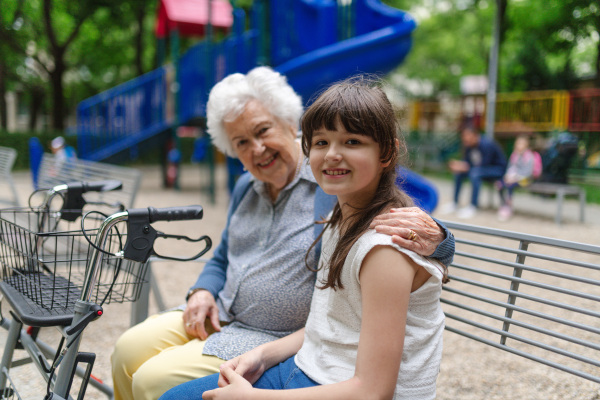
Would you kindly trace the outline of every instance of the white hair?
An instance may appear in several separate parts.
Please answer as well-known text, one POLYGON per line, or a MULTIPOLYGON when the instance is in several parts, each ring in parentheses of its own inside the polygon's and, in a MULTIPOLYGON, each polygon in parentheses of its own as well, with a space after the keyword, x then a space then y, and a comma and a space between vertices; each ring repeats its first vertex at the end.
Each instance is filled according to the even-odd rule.
POLYGON ((252 100, 258 100, 272 115, 281 120, 288 123, 297 130, 303 111, 302 99, 287 82, 287 78, 268 67, 257 67, 245 74, 235 73, 228 76, 214 86, 210 92, 207 107, 207 128, 214 144, 219 150, 232 157, 237 157, 226 133, 224 127, 224 122, 232 121, 242 114, 247 103, 252 100))

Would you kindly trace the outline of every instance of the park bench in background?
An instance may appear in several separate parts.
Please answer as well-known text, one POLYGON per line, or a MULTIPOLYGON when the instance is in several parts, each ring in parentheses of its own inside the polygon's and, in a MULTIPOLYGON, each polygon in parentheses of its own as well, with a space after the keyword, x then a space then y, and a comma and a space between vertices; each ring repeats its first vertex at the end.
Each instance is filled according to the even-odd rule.
POLYGON ((17 153, 15 149, 0 146, 0 176, 3 180, 9 186, 12 193, 12 199, 7 201, 10 204, 17 206, 19 206, 19 200, 18 195, 14 181, 11 174, 12 169, 17 156, 17 153))
POLYGON ((121 203, 127 208, 133 207, 136 195, 139 189, 141 181, 142 172, 137 169, 110 164, 78 159, 67 160, 60 163, 53 154, 45 153, 42 156, 37 177, 37 187, 47 189, 59 184, 71 182, 113 180, 117 180, 122 182, 123 186, 121 190, 101 193, 92 193, 86 194, 86 198, 92 201, 102 201, 108 203, 121 203))
POLYGON ((535 182, 523 189, 533 194, 556 196, 557 207, 555 217, 556 224, 560 225, 562 220, 562 211, 565 197, 577 197, 579 200, 579 220, 581 223, 585 222, 586 190, 582 187, 575 185, 556 183, 535 182))
POLYGON ((600 270, 600 246, 590 245, 519 233, 451 222, 444 222, 456 237, 456 255, 449 269, 450 282, 444 286, 441 299, 446 317, 446 329, 462 336, 589 380, 600 383, 600 270))
POLYGON ((536 182, 523 189, 531 193, 548 196, 556 196, 557 207, 555 217, 555 222, 560 225, 562 220, 563 205, 565 197, 574 197, 578 199, 579 203, 579 221, 583 223, 585 219, 586 193, 586 186, 591 186, 600 187, 600 171, 591 169, 587 170, 575 170, 573 169, 569 171, 568 178, 569 183, 556 183, 536 182))
MULTIPOLYGON (((517 190, 527 192, 537 195, 548 197, 554 197, 556 200, 556 211, 554 219, 559 226, 562 222, 562 218, 565 198, 570 197, 576 197, 579 202, 579 222, 584 223, 585 221, 586 193, 585 188, 578 185, 570 184, 542 182, 535 182, 530 185, 517 190)), ((494 183, 490 182, 484 182, 488 189, 488 208, 496 208, 494 204, 499 203, 499 196, 498 191, 494 183)), ((519 202, 515 199, 513 206, 515 210, 519 211, 519 202)))

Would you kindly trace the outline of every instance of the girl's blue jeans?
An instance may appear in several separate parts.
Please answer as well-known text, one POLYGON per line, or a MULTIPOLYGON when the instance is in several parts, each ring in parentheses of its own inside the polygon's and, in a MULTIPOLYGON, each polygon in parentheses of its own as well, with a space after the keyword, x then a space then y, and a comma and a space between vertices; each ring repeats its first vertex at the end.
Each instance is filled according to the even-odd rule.
MULTIPOLYGON (((265 372, 253 386, 262 389, 272 389, 277 390, 302 388, 320 385, 308 377, 297 367, 293 356, 285 361, 271 368, 265 372)), ((206 391, 218 388, 218 383, 219 374, 214 374, 209 376, 191 381, 177 386, 171 389, 162 395, 159 400, 196 400, 201 399, 202 394, 206 391)))

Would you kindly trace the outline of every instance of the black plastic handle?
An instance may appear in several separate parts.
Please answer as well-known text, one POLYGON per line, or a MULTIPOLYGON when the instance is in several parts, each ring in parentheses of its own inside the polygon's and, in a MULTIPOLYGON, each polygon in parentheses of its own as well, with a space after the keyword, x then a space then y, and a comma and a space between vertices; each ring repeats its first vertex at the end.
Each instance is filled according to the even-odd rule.
POLYGON ((180 207, 176 207, 160 208, 148 207, 149 221, 151 223, 159 221, 195 220, 202 219, 203 215, 203 208, 200 206, 184 206, 180 207))
MULTIPOLYGON (((172 221, 197 220, 203 218, 203 208, 197 205, 195 206, 188 206, 161 208, 155 208, 151 207, 126 210, 128 215, 127 220, 128 233, 126 242, 123 249, 124 257, 131 260, 145 263, 153 252, 153 247, 155 239, 160 235, 150 224, 159 221, 172 221)), ((161 234, 164 238, 169 235, 161 234)), ((184 237, 177 237, 178 240, 184 237)), ((208 244, 209 249, 211 244, 208 244)))
POLYGON ((103 181, 81 182, 72 182, 65 184, 68 188, 68 192, 77 191, 80 193, 93 192, 105 192, 110 191, 121 190, 123 186, 122 182, 118 180, 101 180, 103 181))
POLYGON ((123 189, 123 183, 118 180, 103 180, 105 181, 85 182, 84 181, 83 192, 103 192, 119 190, 123 189))
POLYGON ((103 192, 123 189, 122 188, 122 182, 115 180, 106 180, 102 181, 82 182, 72 182, 66 184, 67 188, 65 199, 61 211, 61 219, 72 222, 82 215, 82 209, 87 203, 82 195, 87 192, 103 192))

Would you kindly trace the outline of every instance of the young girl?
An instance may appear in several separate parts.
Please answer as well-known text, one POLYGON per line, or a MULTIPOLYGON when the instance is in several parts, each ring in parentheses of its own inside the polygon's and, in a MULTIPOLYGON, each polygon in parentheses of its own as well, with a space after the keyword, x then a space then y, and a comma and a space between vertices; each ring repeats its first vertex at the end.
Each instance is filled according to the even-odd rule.
POLYGON ((529 137, 522 135, 515 139, 514 150, 509 159, 507 169, 502 180, 497 181, 496 185, 499 191, 502 204, 498 212, 498 219, 504 221, 510 218, 512 214, 512 196, 515 189, 519 187, 525 187, 532 183, 537 178, 541 172, 541 159, 538 153, 529 149, 529 137))
POLYGON ((384 210, 411 205, 412 201, 394 185, 401 144, 396 136, 397 126, 393 108, 383 91, 373 83, 357 78, 330 87, 307 110, 302 121, 302 144, 316 180, 326 193, 337 195, 338 202, 328 220, 322 239, 322 253, 308 321, 305 328, 279 340, 262 345, 222 365, 220 373, 175 387, 162 396, 162 400, 205 399, 434 399, 441 357, 444 317, 439 300, 446 267, 393 244, 391 238, 368 228, 372 219, 384 210), (280 392, 268 389, 291 389, 280 392))

